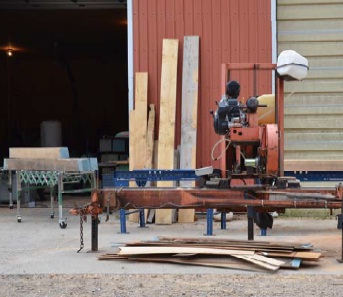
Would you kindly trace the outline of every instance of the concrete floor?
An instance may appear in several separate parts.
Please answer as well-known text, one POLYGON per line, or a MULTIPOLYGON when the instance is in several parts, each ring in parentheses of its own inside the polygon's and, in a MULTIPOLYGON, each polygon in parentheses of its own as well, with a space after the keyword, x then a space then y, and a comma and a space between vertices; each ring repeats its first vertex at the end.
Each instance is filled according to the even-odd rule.
MULTIPOLYGON (((144 240, 150 240, 160 236, 191 237, 203 237, 206 232, 206 219, 201 215, 196 223, 186 224, 160 225, 148 225, 148 228, 139 228, 137 224, 127 223, 127 230, 130 234, 119 234, 120 226, 117 213, 112 214, 109 221, 105 222, 103 217, 99 227, 99 252, 90 252, 91 246, 91 225, 90 220, 84 224, 84 249, 77 254, 80 244, 80 233, 79 216, 75 217, 68 214, 68 209, 73 206, 73 201, 67 201, 64 211, 68 218, 68 225, 66 229, 60 229, 57 218, 51 220, 49 207, 22 208, 22 222, 17 224, 16 215, 16 209, 10 209, 4 205, 0 208, 0 274, 86 274, 90 273, 111 274, 131 274, 154 273, 161 274, 168 273, 172 274, 177 273, 190 274, 199 273, 199 266, 181 266, 169 264, 134 263, 115 261, 100 261, 96 259, 100 254, 114 252, 117 246, 123 243, 144 240)), ((268 235, 264 237, 259 236, 259 229, 255 228, 255 240, 285 242, 312 243, 314 247, 323 253, 324 257, 317 265, 305 267, 297 271, 281 270, 277 273, 284 274, 342 274, 343 266, 335 260, 341 259, 342 231, 337 229, 337 222, 334 218, 322 220, 310 219, 279 218, 275 218, 273 230, 268 230, 268 235)), ((247 223, 244 216, 227 223, 227 230, 220 230, 220 223, 214 223, 214 232, 216 238, 238 239, 247 240, 247 223)), ((216 273, 225 274, 236 273, 238 271, 201 267, 201 273, 216 273)), ((85 197, 85 203, 89 200, 85 197)))

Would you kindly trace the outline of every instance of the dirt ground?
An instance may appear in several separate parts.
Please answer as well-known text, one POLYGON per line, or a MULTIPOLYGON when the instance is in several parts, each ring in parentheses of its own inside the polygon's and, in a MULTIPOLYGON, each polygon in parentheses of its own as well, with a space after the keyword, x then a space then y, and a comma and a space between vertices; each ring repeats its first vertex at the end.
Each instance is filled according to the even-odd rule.
MULTIPOLYGON (((63 296, 199 296, 343 296, 343 266, 336 260, 341 258, 342 231, 337 229, 337 222, 334 216, 324 219, 279 217, 275 219, 273 229, 268 231, 268 236, 259 236, 259 230, 255 228, 255 240, 262 241, 310 243, 325 256, 316 264, 302 266, 299 270, 280 270, 275 273, 259 273, 246 271, 204 267, 149 263, 137 263, 117 261, 100 261, 96 259, 100 254, 112 252, 122 243, 156 238, 156 236, 203 237, 206 232, 206 219, 200 215, 199 220, 191 224, 174 224, 170 226, 150 225, 146 228, 139 228, 138 224, 127 223, 128 234, 119 234, 120 226, 117 214, 111 215, 107 223, 103 217, 99 227, 99 253, 91 252, 90 222, 84 223, 84 249, 77 253, 80 243, 80 235, 79 218, 71 216, 66 211, 75 205, 75 201, 65 200, 64 214, 68 217, 68 225, 66 229, 61 229, 56 218, 50 219, 48 206, 43 203, 34 208, 22 208, 22 223, 16 223, 16 209, 11 210, 3 205, 0 209, 0 296, 22 297, 63 296)), ((215 238, 240 239, 247 239, 247 224, 244 216, 235 216, 233 222, 228 222, 226 230, 220 230, 220 223, 214 223, 215 238)))

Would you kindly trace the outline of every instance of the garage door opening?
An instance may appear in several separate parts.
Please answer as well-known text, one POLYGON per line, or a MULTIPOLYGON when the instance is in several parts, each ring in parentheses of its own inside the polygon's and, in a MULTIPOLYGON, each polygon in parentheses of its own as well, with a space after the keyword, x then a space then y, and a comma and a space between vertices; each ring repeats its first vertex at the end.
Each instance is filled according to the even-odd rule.
POLYGON ((113 136, 128 129, 127 18, 126 7, 113 9, 85 9, 81 6, 76 9, 36 9, 24 10, 20 9, 0 10, 0 48, 1 52, 0 63, 0 85, 1 107, 0 152, 1 164, 8 155, 8 147, 41 147, 41 122, 57 121, 61 126, 62 146, 68 146, 71 157, 96 156, 98 152, 100 139, 107 136, 113 136))

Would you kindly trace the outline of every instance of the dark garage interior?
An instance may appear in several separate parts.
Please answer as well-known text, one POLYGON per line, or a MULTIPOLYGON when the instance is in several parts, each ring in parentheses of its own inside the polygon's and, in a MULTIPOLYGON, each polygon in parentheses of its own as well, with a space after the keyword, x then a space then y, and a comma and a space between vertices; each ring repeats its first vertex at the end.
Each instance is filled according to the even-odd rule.
POLYGON ((41 147, 41 124, 45 121, 56 121, 61 124, 62 146, 69 147, 70 157, 97 156, 99 145, 99 139, 117 134, 128 129, 127 14, 125 5, 114 7, 113 5, 108 7, 77 5, 77 1, 60 1, 66 5, 49 5, 45 7, 36 6, 26 10, 24 5, 29 5, 31 1, 20 1, 23 3, 11 10, 11 6, 0 5, 0 86, 1 106, 0 155, 1 161, 8 156, 9 147, 41 147))

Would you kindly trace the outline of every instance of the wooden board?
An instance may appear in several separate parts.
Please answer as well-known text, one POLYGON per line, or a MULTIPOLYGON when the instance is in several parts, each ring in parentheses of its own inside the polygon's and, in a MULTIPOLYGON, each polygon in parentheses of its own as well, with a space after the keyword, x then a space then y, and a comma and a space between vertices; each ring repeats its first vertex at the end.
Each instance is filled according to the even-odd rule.
MULTIPOLYGON (((178 39, 163 39, 162 59, 161 80, 160 107, 159 136, 158 147, 158 169, 173 169, 174 161, 175 124, 176 116, 176 96, 177 74, 178 46, 178 39)), ((155 224, 172 224, 172 209, 157 209, 155 216, 155 224)), ((158 187, 168 187, 173 185, 172 182, 158 182, 158 187)))
POLYGON ((154 166, 153 162, 154 150, 154 141, 155 121, 155 108, 154 104, 150 104, 150 107, 148 119, 147 133, 146 142, 146 157, 145 166, 147 169, 155 167, 154 166))
POLYGON ((69 151, 67 147, 31 147, 26 148, 12 147, 14 148, 9 148, 9 158, 24 158, 29 159, 27 158, 34 159, 60 159, 69 158, 69 151))
POLYGON ((271 252, 263 252, 262 255, 267 257, 271 257, 276 258, 274 257, 283 258, 296 258, 309 261, 318 261, 322 256, 322 254, 318 252, 293 252, 289 253, 271 252))
MULTIPOLYGON (((130 152, 131 153, 130 158, 133 162, 132 166, 130 166, 130 170, 139 169, 144 169, 146 165, 145 160, 146 162, 147 128, 147 111, 148 102, 147 104, 148 82, 148 73, 144 72, 137 72, 135 75, 135 104, 134 115, 132 119, 131 119, 133 127, 130 130, 130 137, 133 133, 134 135, 133 139, 134 143, 130 142, 133 147, 130 152)), ((132 222, 139 222, 139 213, 134 213, 129 215, 128 219, 132 222)), ((136 182, 130 182, 130 186, 136 187, 136 182)))
MULTIPOLYGON (((157 262, 190 265, 203 266, 212 267, 229 269, 242 270, 248 271, 261 272, 265 270, 259 269, 257 265, 252 266, 245 262, 240 259, 236 259, 231 257, 229 258, 193 258, 189 259, 187 258, 153 257, 130 257, 126 260, 135 261, 140 261, 157 262)), ((111 258, 114 259, 121 259, 119 258, 111 258)))
MULTIPOLYGON (((198 103, 198 89, 199 67, 199 36, 185 36, 184 41, 183 69, 182 78, 182 101, 181 124, 181 135, 180 158, 180 169, 196 169, 196 147, 197 125, 198 103)), ((194 222, 195 213, 195 209, 180 209, 178 212, 178 222, 185 223, 194 222)), ((189 181, 180 181, 180 187, 191 187, 195 186, 195 182, 189 181)))
POLYGON ((206 248, 182 247, 146 247, 120 247, 119 250, 118 255, 123 256, 139 255, 168 254, 172 255, 174 254, 178 255, 182 254, 191 255, 199 254, 204 255, 225 255, 230 256, 244 260, 255 264, 266 269, 274 271, 278 270, 284 262, 279 260, 274 259, 255 254, 254 251, 245 251, 224 249, 206 248))
POLYGON ((146 155, 147 127, 147 123, 148 105, 147 101, 148 87, 148 75, 145 71, 140 73, 136 73, 135 78, 135 115, 134 119, 135 123, 134 126, 135 130, 134 161, 134 169, 141 169, 145 168, 146 155))
MULTIPOLYGON (((136 123, 135 118, 135 110, 131 110, 129 113, 129 171, 134 170, 135 166, 135 146, 136 142, 135 123, 136 123)), ((139 221, 139 213, 133 213, 128 216, 128 221, 138 223, 139 221)), ((136 187, 136 185, 135 181, 130 181, 129 183, 129 187, 136 187)), ((132 210, 131 208, 130 211, 132 210)))
POLYGON ((58 159, 27 159, 22 158, 18 159, 4 159, 4 169, 9 170, 34 170, 57 171, 68 171, 72 172, 85 171, 93 171, 98 170, 97 162, 97 158, 80 158, 58 159))
MULTIPOLYGON (((134 168, 134 164, 135 146, 135 121, 134 116, 135 118, 135 112, 134 110, 130 110, 129 113, 129 170, 133 170, 134 168)), ((130 185, 131 187, 131 183, 130 181, 130 185)))
MULTIPOLYGON (((147 246, 131 247, 126 246, 118 248, 120 249, 117 255, 137 255, 150 254, 148 255, 157 254, 201 254, 222 255, 254 255, 254 251, 242 251, 238 250, 220 249, 211 248, 183 247, 155 247, 147 246)), ((263 257, 267 259, 269 258, 263 257)))

